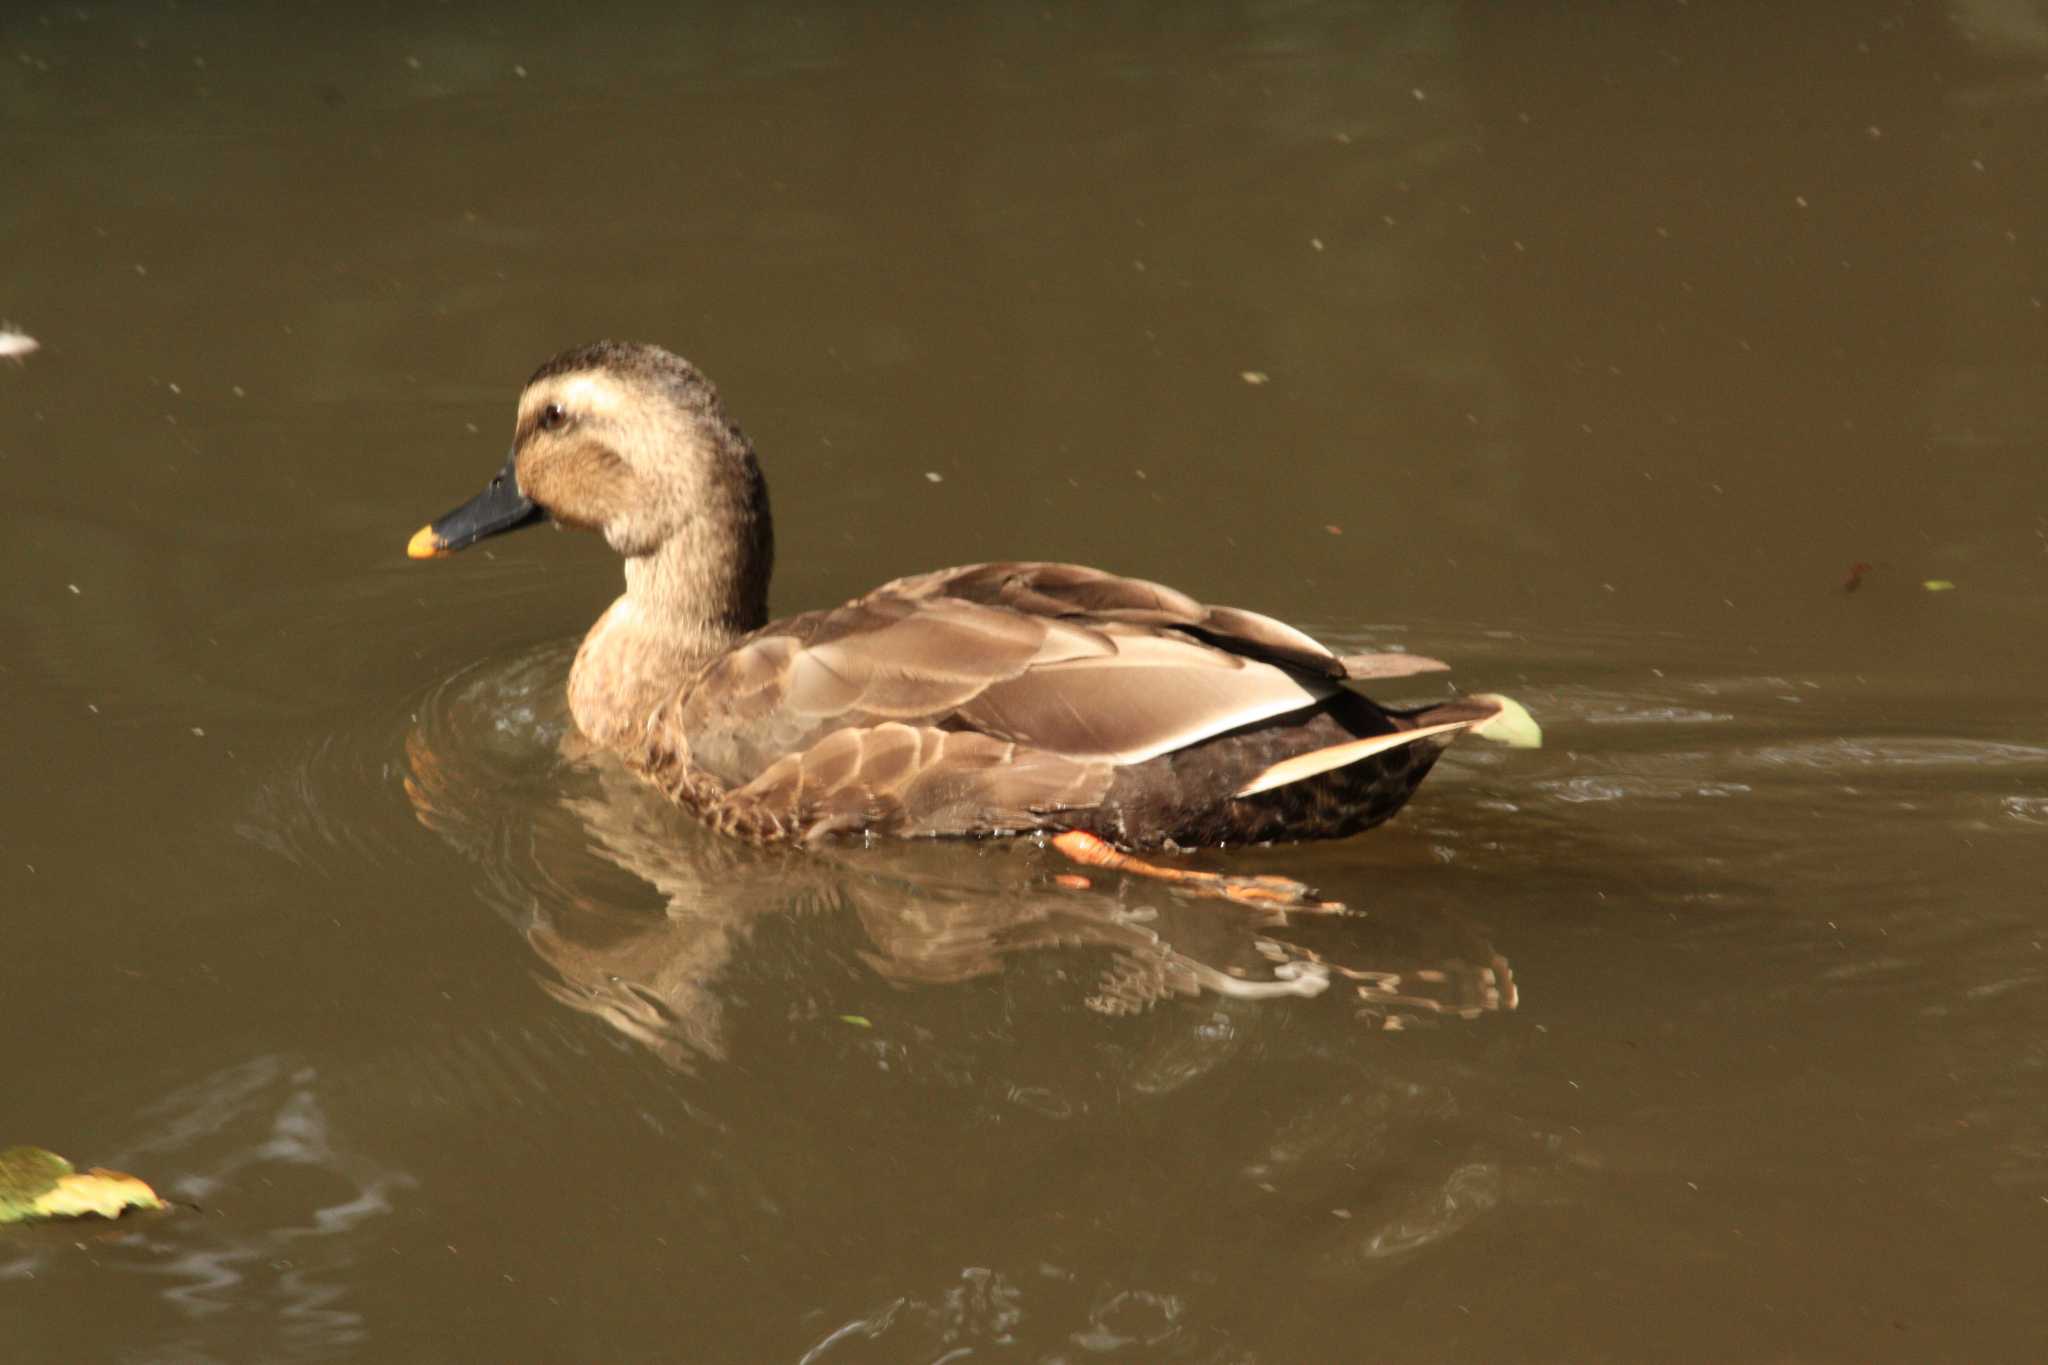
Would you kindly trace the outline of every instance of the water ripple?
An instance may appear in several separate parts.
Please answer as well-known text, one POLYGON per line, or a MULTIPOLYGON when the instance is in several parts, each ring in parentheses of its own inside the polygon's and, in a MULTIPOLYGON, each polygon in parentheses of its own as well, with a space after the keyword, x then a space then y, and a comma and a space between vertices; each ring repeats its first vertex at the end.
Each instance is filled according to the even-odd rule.
POLYGON ((1077 1348, 1091 1358, 1128 1361, 1249 1360, 1240 1350, 1225 1350, 1227 1339, 1190 1322, 1187 1303, 1180 1295, 1105 1283, 1086 1290, 1071 1271, 1046 1263, 1021 1276, 983 1265, 964 1267, 953 1281, 928 1290, 892 1295, 821 1333, 799 1358, 801 1365, 853 1365, 857 1362, 962 1361, 994 1354, 1042 1359, 1069 1359, 1065 1347, 1077 1348))
MULTIPOLYGON (((351 1300, 351 1287, 359 1282, 355 1234, 391 1216, 413 1177, 382 1165, 334 1132, 321 1076, 310 1066, 283 1056, 263 1056, 233 1064, 180 1088, 141 1111, 136 1124, 145 1135, 109 1159, 126 1170, 174 1172, 157 1180, 161 1193, 182 1207, 163 1217, 124 1220, 107 1228, 97 1257, 104 1267, 163 1281, 159 1298, 171 1311, 153 1344, 153 1359, 212 1358, 202 1344, 221 1340, 222 1322, 233 1323, 253 1358, 285 1360, 342 1359, 359 1353, 369 1341, 366 1314, 351 1300), (260 1186, 274 1205, 260 1223, 250 1214, 251 1188, 260 1186)), ((72 1240, 19 1242, 0 1266, 0 1280, 45 1274, 73 1250, 72 1240)))
POLYGON ((2014 743, 1939 736, 1910 736, 1906 737, 1830 737, 1748 749, 1735 755, 1739 760, 1770 768, 1832 773, 1858 772, 1873 769, 1912 769, 2030 767, 2048 766, 2048 747, 2014 743))
MULTIPOLYGON (((569 651, 556 645, 463 671, 421 697, 395 747, 403 752, 402 789, 413 818, 477 865, 485 897, 547 967, 542 986, 555 1000, 609 1024, 677 1067, 729 1051, 727 981, 761 968, 763 917, 822 911, 859 928, 866 967, 892 982, 925 986, 968 981, 1046 953, 1092 957, 1097 981, 1075 1001, 1107 1015, 1129 1014, 1203 994, 1244 999, 1321 996, 1340 983, 1371 1019, 1465 1017, 1515 1006, 1507 962, 1461 927, 1394 947, 1376 925, 1352 916, 1340 935, 1291 917, 1178 900, 1149 885, 1134 889, 1116 880, 1078 892, 1054 881, 1072 867, 1029 841, 845 844, 810 850, 745 845, 707 832, 607 755, 589 750, 568 720, 563 690, 569 651)), ((321 817, 324 784, 384 780, 362 752, 378 739, 330 743, 282 789, 298 818, 268 823, 266 845, 317 861, 337 836, 321 817)))
POLYGON ((2014 796, 2004 797, 2000 803, 2002 811, 2012 819, 2036 826, 2048 826, 2048 796, 2014 796))

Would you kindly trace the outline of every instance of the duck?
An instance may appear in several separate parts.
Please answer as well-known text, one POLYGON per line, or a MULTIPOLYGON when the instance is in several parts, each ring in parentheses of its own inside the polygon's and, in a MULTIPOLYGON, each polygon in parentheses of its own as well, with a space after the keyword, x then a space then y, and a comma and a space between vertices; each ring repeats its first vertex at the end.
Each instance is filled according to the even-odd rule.
POLYGON ((766 481, 754 448, 699 368, 659 345, 605 340, 563 351, 536 369, 521 391, 508 458, 481 493, 418 530, 407 546, 412 559, 444 558, 490 537, 544 522, 597 533, 623 559, 625 588, 584 637, 567 680, 576 729, 716 831, 749 841, 809 843, 832 837, 1044 836, 1073 856, 1351 837, 1400 811, 1454 738, 1470 733, 1522 748, 1540 743, 1541 730, 1518 703, 1497 694, 1467 694, 1404 710, 1378 704, 1358 686, 1444 671, 1442 661, 1401 652, 1339 654, 1297 627, 1247 609, 1208 605, 1160 583, 1066 562, 985 562, 898 578, 841 605, 771 620, 767 605, 775 542, 766 481))

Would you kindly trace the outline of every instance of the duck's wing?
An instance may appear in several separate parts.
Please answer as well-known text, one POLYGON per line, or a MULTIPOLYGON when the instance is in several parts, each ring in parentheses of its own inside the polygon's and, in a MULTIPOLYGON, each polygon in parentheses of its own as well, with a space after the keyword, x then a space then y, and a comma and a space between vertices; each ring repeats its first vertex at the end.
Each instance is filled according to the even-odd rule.
POLYGON ((1337 655, 1316 639, 1283 621, 1243 609, 1205 604, 1167 585, 1080 565, 1042 562, 998 562, 945 570, 893 582, 870 596, 944 597, 1013 609, 1030 615, 1144 625, 1207 642, 1223 650, 1333 679, 1387 679, 1449 669, 1445 662, 1417 655, 1389 652, 1337 655))
MULTIPOLYGON (((835 731, 895 726, 977 734, 1034 754, 1056 756, 1094 769, 1139 763, 1239 727, 1308 708, 1338 689, 1349 674, 1346 662, 1300 631, 1253 613, 1206 606, 1167 587, 1064 564, 990 564, 900 580, 844 606, 780 621, 750 637, 699 675, 664 720, 689 737, 692 761, 733 784, 747 784, 790 756, 806 754, 835 731)), ((889 762, 901 762, 904 745, 891 744, 889 762)))

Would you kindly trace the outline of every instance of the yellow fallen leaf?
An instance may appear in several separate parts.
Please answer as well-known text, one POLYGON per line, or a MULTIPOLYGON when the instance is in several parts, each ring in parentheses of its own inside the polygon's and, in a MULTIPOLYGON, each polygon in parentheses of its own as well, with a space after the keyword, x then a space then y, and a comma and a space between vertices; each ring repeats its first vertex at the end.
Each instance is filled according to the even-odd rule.
POLYGON ((1955 590, 1957 585, 1953 581, 1942 579, 1923 580, 1922 587, 1926 592, 1943 592, 1955 590))
POLYGON ((91 1215, 113 1219, 129 1208, 160 1209, 164 1203, 147 1184, 134 1176, 96 1166, 83 1173, 76 1173, 62 1177, 53 1189, 35 1201, 34 1208, 40 1217, 78 1217, 91 1215))
POLYGON ((124 1173, 97 1167, 80 1173, 65 1158, 37 1147, 17 1147, 0 1151, 0 1224, 51 1218, 73 1218, 92 1215, 114 1219, 129 1208, 162 1209, 164 1203, 145 1182, 124 1173))

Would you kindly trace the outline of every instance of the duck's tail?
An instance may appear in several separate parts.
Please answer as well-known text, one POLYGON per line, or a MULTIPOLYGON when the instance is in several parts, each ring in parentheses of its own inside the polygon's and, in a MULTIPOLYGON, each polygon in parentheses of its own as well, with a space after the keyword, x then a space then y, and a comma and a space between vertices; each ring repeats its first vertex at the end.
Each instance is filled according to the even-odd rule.
POLYGON ((1513 747, 1540 748, 1542 731, 1526 709, 1512 699, 1498 694, 1473 694, 1397 717, 1404 727, 1387 734, 1363 738, 1292 756, 1262 771, 1234 794, 1240 798, 1319 775, 1407 745, 1441 736, 1444 742, 1464 731, 1513 747))

